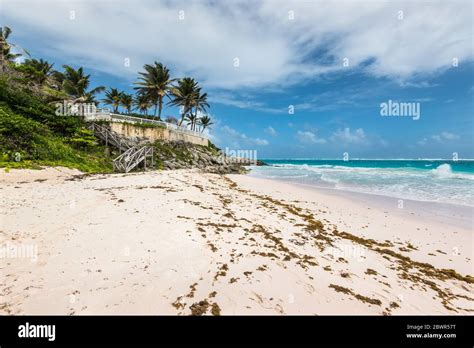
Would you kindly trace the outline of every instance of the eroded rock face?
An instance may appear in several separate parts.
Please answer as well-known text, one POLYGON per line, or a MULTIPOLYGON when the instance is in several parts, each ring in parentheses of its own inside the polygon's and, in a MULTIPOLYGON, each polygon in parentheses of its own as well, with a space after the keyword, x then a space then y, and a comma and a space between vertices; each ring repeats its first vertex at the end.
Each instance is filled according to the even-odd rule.
POLYGON ((229 157, 214 148, 196 145, 181 141, 176 141, 172 142, 155 142, 154 156, 158 166, 166 170, 199 168, 205 172, 220 174, 239 173, 244 173, 248 171, 244 166, 253 165, 262 165, 264 162, 258 161, 255 163, 247 159, 229 157))

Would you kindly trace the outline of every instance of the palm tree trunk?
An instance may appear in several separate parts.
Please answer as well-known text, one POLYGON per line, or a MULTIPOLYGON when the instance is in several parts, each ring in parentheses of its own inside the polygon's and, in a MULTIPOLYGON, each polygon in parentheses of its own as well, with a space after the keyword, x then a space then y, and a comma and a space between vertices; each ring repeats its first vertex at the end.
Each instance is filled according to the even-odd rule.
POLYGON ((183 121, 184 121, 184 120, 186 113, 183 108, 183 113, 181 115, 181 119, 178 125, 179 126, 181 126, 183 121))
POLYGON ((163 103, 163 99, 161 96, 159 99, 159 109, 158 120, 161 120, 161 116, 163 103))
POLYGON ((155 103, 154 115, 156 118, 157 114, 158 103, 155 103))

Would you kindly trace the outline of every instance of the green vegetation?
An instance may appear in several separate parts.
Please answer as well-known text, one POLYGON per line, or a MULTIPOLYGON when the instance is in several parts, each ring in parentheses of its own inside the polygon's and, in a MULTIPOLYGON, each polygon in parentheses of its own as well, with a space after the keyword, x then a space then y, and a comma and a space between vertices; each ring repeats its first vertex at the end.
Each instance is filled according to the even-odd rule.
MULTIPOLYGON (((0 27, 0 167, 13 168, 40 168, 40 166, 62 166, 79 169, 86 172, 111 172, 113 158, 86 127, 82 117, 71 116, 68 112, 84 105, 97 105, 96 95, 105 91, 104 103, 111 106, 117 114, 120 107, 130 116, 138 116, 150 119, 160 119, 165 98, 169 99, 168 105, 181 107, 182 112, 180 121, 171 116, 166 117, 168 121, 181 125, 186 118, 191 129, 203 131, 212 124, 210 118, 203 114, 209 106, 207 102, 207 93, 201 93, 202 89, 194 79, 187 77, 180 79, 172 79, 168 68, 157 62, 152 65, 145 65, 136 84, 136 97, 113 88, 107 90, 102 86, 91 88, 90 75, 86 73, 82 67, 74 68, 65 64, 62 71, 55 70, 54 65, 42 59, 31 58, 28 52, 10 42, 12 31, 7 27, 0 27), (18 58, 23 55, 29 56, 23 63, 18 63, 18 58), (154 116, 148 116, 149 107, 155 107, 154 116), (140 114, 131 112, 134 107, 140 114), (17 48, 13 54, 11 47, 17 48)), ((188 163, 192 155, 186 149, 158 142, 154 145, 158 152, 188 163)), ((217 154, 219 150, 210 142, 208 147, 202 147, 211 154, 217 154)), ((135 123, 134 127, 149 128, 164 127, 160 125, 135 123)))
POLYGON ((144 67, 145 72, 139 72, 140 76, 135 88, 137 91, 139 97, 143 97, 156 107, 153 115, 157 116, 160 121, 164 97, 169 95, 174 79, 170 78, 169 69, 162 64, 154 61, 154 65, 145 64, 144 67))
MULTIPOLYGON (((88 90, 89 84, 89 75, 85 75, 82 69, 75 70, 67 67, 64 74, 52 71, 53 65, 42 60, 27 59, 24 64, 18 65, 12 63, 13 59, 17 58, 18 54, 13 55, 4 55, 7 59, 0 61, 0 68, 2 72, 0 79, 0 167, 13 168, 40 168, 40 166, 61 166, 78 169, 85 172, 108 172, 112 170, 111 159, 105 153, 104 147, 99 145, 91 132, 85 128, 80 117, 62 116, 57 116, 51 102, 59 96, 74 99, 91 100, 99 88, 88 90)), ((11 45, 4 40, 12 33, 9 28, 0 28, 2 51, 7 53, 11 45)))
POLYGON ((113 88, 106 92, 106 96, 102 101, 106 104, 112 106, 114 113, 118 113, 120 105, 128 115, 161 120, 161 116, 165 97, 169 99, 168 105, 179 107, 181 111, 180 120, 178 121, 173 117, 167 117, 167 122, 174 123, 181 126, 185 120, 187 125, 192 130, 202 132, 213 124, 209 116, 204 114, 210 106, 207 101, 208 96, 207 93, 202 93, 202 88, 193 78, 187 77, 180 79, 171 79, 169 68, 158 62, 154 62, 153 66, 148 64, 144 65, 144 72, 139 73, 139 80, 134 88, 137 92, 135 97, 113 88), (148 108, 154 107, 153 117, 148 117, 148 108), (131 113, 132 106, 141 113, 137 115, 131 113))
POLYGON ((0 106, 0 167, 13 168, 27 168, 38 169, 42 166, 61 166, 78 169, 85 172, 108 172, 112 170, 110 158, 105 155, 103 147, 97 145, 94 138, 86 129, 78 128, 69 138, 60 135, 41 123, 37 121, 15 113, 9 108, 5 106, 0 106))
POLYGON ((149 123, 136 123, 126 122, 122 122, 122 124, 129 125, 134 127, 146 129, 147 128, 159 128, 166 129, 166 126, 161 124, 149 123))

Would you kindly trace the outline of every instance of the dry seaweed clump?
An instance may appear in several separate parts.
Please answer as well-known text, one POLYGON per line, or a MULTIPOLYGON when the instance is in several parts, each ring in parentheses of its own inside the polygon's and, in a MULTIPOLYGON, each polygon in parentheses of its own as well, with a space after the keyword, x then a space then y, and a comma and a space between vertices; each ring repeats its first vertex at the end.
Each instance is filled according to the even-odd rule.
POLYGON ((210 305, 208 301, 206 300, 204 300, 193 304, 189 307, 191 311, 191 315, 194 316, 201 316, 205 314, 210 305))
POLYGON ((209 303, 207 299, 206 299, 199 302, 193 304, 189 307, 191 311, 191 315, 194 316, 201 316, 207 313, 207 312, 210 307, 210 311, 212 315, 216 316, 220 316, 221 314, 221 309, 217 303, 209 303))
POLYGON ((221 314, 221 310, 218 304, 217 303, 213 303, 211 307, 211 314, 215 316, 220 316, 221 314))
POLYGON ((376 275, 378 274, 377 271, 376 271, 372 269, 368 268, 365 273, 365 274, 370 275, 376 275))
POLYGON ((334 289, 335 291, 343 293, 349 295, 351 295, 360 301, 371 304, 380 306, 382 303, 379 299, 375 299, 371 298, 358 294, 355 293, 350 289, 337 285, 331 284, 329 287, 334 289))

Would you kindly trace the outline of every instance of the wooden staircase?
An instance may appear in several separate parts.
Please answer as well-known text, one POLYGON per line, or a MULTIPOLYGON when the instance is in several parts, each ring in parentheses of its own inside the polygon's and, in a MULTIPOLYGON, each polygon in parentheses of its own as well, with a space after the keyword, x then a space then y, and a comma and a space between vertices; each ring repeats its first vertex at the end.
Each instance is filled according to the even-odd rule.
POLYGON ((143 162, 144 164, 144 169, 146 169, 146 160, 149 156, 151 159, 151 166, 153 166, 153 147, 149 146, 144 146, 140 147, 136 146, 133 146, 119 156, 113 160, 113 166, 115 171, 119 171, 127 173, 138 165, 143 162))
POLYGON ((103 126, 96 123, 90 123, 87 128, 93 131, 94 135, 105 142, 106 146, 110 145, 119 150, 120 155, 113 160, 113 170, 127 173, 142 163, 144 164, 144 169, 146 169, 147 159, 151 157, 151 166, 153 166, 153 146, 142 145, 138 144, 103 126))

